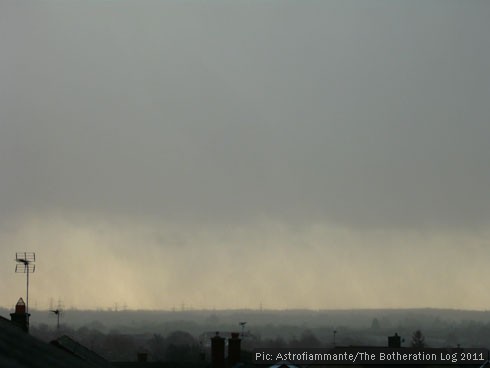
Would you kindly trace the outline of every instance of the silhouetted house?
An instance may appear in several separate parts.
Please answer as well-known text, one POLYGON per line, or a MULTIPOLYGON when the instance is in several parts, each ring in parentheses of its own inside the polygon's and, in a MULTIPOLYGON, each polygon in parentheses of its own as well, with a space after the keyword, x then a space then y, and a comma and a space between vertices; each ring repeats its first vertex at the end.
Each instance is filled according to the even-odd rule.
MULTIPOLYGON (((52 344, 46 343, 32 336, 28 333, 29 325, 29 315, 27 314, 24 301, 20 298, 15 307, 15 312, 10 314, 12 320, 0 317, 0 367, 5 368, 104 368, 110 366, 108 362, 102 359, 97 361, 94 359, 83 359, 82 354, 77 355, 67 351, 68 349, 61 349, 52 344)), ((78 343, 78 351, 85 351, 87 357, 96 353, 90 353, 88 349, 84 348, 78 343)))
POLYGON ((52 345, 37 339, 27 333, 15 323, 0 316, 0 367, 5 368, 95 368, 104 367, 84 361, 52 345))
POLYGON ((400 336, 399 336, 396 332, 394 336, 389 336, 388 339, 388 347, 393 348, 399 348, 401 347, 401 343, 402 341, 400 336))
POLYGON ((109 367, 112 365, 102 357, 93 351, 82 345, 68 336, 64 335, 55 340, 51 341, 51 344, 64 351, 67 353, 72 355, 95 366, 100 367, 109 367))
POLYGON ((298 366, 294 365, 289 362, 285 361, 280 361, 282 362, 278 362, 278 363, 271 366, 269 367, 272 368, 299 368, 298 366))
POLYGON ((111 367, 126 368, 210 368, 209 364, 188 362, 153 362, 149 361, 145 362, 140 362, 136 361, 134 362, 113 362, 111 367))
POLYGON ((371 349, 390 348, 402 348, 401 344, 405 341, 396 333, 392 336, 388 336, 388 345, 386 346, 364 345, 352 345, 344 346, 338 345, 334 347, 334 349, 355 348, 371 349))

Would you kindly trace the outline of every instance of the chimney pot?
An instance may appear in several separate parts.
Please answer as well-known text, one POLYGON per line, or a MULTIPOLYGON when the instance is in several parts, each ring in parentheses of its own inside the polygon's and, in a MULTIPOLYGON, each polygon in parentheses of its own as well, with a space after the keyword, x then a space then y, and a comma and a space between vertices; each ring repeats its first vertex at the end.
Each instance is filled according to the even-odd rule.
POLYGON ((19 299, 15 307, 15 313, 10 314, 12 322, 17 325, 23 330, 28 333, 29 327, 29 318, 30 314, 26 313, 26 307, 24 302, 22 298, 19 298, 19 299))
POLYGON ((15 307, 15 313, 18 314, 25 314, 26 312, 26 307, 25 303, 22 298, 19 298, 19 299, 15 307))

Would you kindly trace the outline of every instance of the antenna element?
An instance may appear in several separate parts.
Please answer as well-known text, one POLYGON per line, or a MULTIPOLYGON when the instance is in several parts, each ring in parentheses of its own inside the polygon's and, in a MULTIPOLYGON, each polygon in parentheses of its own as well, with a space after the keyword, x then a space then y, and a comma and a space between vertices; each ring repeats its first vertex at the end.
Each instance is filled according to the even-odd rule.
POLYGON ((35 272, 35 252, 17 252, 15 261, 17 262, 15 270, 16 273, 25 273, 27 281, 26 290, 26 313, 29 319, 29 274, 35 272))

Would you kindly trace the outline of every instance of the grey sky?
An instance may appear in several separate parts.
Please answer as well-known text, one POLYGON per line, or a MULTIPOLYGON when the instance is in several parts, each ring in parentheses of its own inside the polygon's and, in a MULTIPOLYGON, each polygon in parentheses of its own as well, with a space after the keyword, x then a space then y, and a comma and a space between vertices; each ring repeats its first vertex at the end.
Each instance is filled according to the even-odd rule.
MULTIPOLYGON (((238 244, 253 252, 268 242, 279 250, 297 246, 299 250, 314 237, 320 253, 304 251, 303 267, 314 261, 315 256, 340 255, 343 249, 385 251, 392 246, 432 247, 434 258, 442 248, 456 261, 464 250, 452 242, 456 239, 473 244, 480 259, 489 243, 485 239, 490 221, 490 72, 490 3, 483 1, 154 1, 1 1, 0 6, 0 226, 7 259, 13 249, 37 247, 39 253, 56 254, 47 243, 52 233, 86 235, 94 244, 59 239, 68 255, 77 246, 130 255, 135 243, 114 242, 122 220, 128 237, 167 251, 170 244, 187 244, 192 251, 230 242, 231 256, 247 257, 238 244), (338 235, 345 247, 332 247, 332 239, 316 227, 348 232, 350 236, 338 235), (406 244, 404 238, 417 239, 418 246, 406 244), (297 243, 289 239, 299 233, 297 243)), ((212 280, 213 260, 202 255, 202 273, 212 280)), ((187 268, 187 253, 178 247, 176 268, 187 268)), ((355 306, 355 287, 349 295, 341 306, 355 306)), ((323 272, 320 268, 303 275, 314 280, 323 272)), ((266 267, 251 255, 249 267, 266 267)), ((257 284, 247 283, 251 296, 260 288, 257 284)), ((315 307, 332 305, 320 298, 315 307)), ((469 272, 472 262, 468 259, 462 267, 469 272)), ((252 296, 247 305, 259 304, 252 296)))

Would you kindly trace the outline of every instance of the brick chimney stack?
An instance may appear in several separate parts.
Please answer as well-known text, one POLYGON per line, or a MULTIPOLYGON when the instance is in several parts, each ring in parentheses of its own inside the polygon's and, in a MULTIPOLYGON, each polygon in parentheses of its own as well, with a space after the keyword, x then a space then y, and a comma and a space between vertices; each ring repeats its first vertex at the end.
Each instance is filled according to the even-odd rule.
POLYGON ((225 338, 220 336, 218 331, 215 336, 211 338, 211 362, 213 368, 225 368, 225 338))
POLYGON ((19 298, 19 299, 15 307, 15 313, 10 314, 12 322, 17 325, 23 330, 28 333, 29 327, 29 318, 30 314, 26 313, 26 307, 25 303, 22 298, 19 298))
POLYGON ((396 332, 394 336, 388 336, 388 347, 395 348, 400 348, 401 346, 401 338, 396 332))
POLYGON ((241 344, 241 340, 239 337, 239 333, 235 332, 231 334, 231 338, 228 339, 228 363, 229 367, 232 367, 239 362, 240 362, 241 344))

